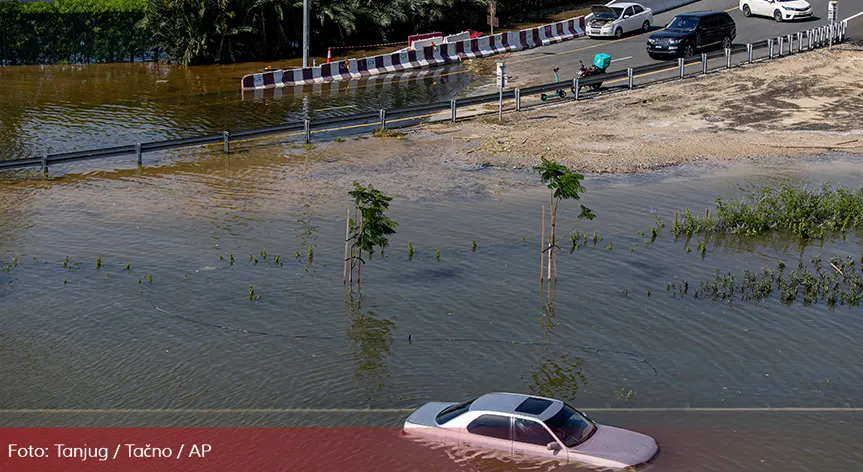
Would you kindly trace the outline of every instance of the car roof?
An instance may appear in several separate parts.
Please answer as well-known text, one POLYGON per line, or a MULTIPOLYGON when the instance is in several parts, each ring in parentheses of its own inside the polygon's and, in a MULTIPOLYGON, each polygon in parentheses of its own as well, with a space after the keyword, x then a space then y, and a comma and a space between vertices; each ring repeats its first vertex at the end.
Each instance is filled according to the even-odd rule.
POLYGON ((472 411, 480 410, 528 416, 543 420, 548 418, 559 411, 563 404, 560 400, 536 396, 513 393, 499 392, 492 392, 479 397, 471 404, 470 409, 472 411), (527 400, 532 400, 536 403, 544 403, 549 402, 548 406, 535 413, 530 411, 520 411, 516 409, 527 400))
POLYGON ((721 11, 698 11, 694 12, 682 13, 675 16, 678 17, 703 17, 707 16, 720 15, 725 13, 721 11))

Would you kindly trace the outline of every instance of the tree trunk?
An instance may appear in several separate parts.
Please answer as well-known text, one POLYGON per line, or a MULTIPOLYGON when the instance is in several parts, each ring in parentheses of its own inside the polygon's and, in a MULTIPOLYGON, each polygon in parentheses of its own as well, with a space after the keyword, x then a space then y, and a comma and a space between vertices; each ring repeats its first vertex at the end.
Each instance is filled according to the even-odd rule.
POLYGON ((350 236, 349 232, 350 226, 349 227, 350 217, 350 209, 347 210, 346 223, 345 246, 344 252, 343 273, 343 284, 347 284, 347 272, 349 249, 349 244, 350 236))
POLYGON ((546 248, 545 229, 545 205, 542 208, 542 218, 541 241, 541 262, 540 279, 542 284, 544 278, 544 266, 546 254, 545 253, 546 248))

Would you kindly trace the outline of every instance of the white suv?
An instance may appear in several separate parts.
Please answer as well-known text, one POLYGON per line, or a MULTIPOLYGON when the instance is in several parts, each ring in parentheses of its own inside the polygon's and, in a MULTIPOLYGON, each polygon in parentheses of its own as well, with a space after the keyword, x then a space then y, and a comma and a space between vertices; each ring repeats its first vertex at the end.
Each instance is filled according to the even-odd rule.
POLYGON ((778 22, 812 17, 812 9, 809 3, 804 0, 740 0, 739 5, 740 9, 746 17, 754 15, 771 17, 778 22))

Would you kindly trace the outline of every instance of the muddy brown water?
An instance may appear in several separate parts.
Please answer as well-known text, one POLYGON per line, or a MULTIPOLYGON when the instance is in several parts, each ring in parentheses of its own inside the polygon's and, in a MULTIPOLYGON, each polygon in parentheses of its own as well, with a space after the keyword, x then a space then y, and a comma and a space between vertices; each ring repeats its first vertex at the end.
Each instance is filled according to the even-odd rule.
POLYGON ((0 67, 0 161, 48 154, 126 145, 157 140, 197 136, 301 121, 306 115, 312 119, 417 105, 447 100, 470 85, 471 74, 461 72, 461 66, 446 66, 423 72, 422 79, 414 73, 393 74, 373 80, 362 80, 252 92, 240 92, 240 81, 243 75, 277 64, 249 63, 230 65, 187 67, 150 63, 113 64, 0 67))
MULTIPOLYGON (((600 216, 591 223, 575 220, 577 204, 562 203, 559 227, 597 233, 603 240, 569 255, 566 243, 560 256, 553 308, 540 298, 538 257, 540 210, 548 196, 537 184, 496 195, 471 192, 418 200, 395 199, 390 214, 400 224, 385 257, 375 256, 363 270, 362 297, 346 295, 342 280, 344 212, 351 202, 284 193, 290 182, 280 178, 281 159, 227 177, 186 170, 137 175, 119 172, 0 186, 0 269, 17 258, 17 265, 0 275, 0 409, 176 409, 411 408, 431 400, 460 400, 490 391, 515 391, 559 397, 583 409, 670 407, 668 412, 600 410, 590 415, 598 421, 650 433, 659 439, 663 453, 650 470, 848 470, 863 468, 858 439, 863 431, 859 411, 829 412, 687 412, 687 407, 808 407, 863 408, 863 380, 860 308, 784 305, 774 298, 763 303, 721 302, 671 297, 665 285, 685 279, 693 286, 721 271, 757 270, 820 255, 862 257, 863 241, 854 233, 802 247, 795 242, 709 244, 704 261, 695 247, 700 238, 675 242, 667 230, 645 247, 656 215, 669 224, 675 210, 708 208, 717 195, 734 196, 750 186, 785 182, 858 186, 863 183, 862 156, 835 155, 791 162, 782 159, 730 164, 693 164, 637 176, 588 176, 585 203, 600 216), (249 301, 250 285, 261 299, 249 301), (408 261, 408 240, 417 252, 408 261)), ((395 412, 240 412, 207 414, 98 412, 77 415, 0 412, 0 425, 397 426, 407 413, 395 412)), ((453 470, 546 470, 551 466, 515 465, 500 459, 467 458, 455 453, 448 461, 453 470)), ((528 180, 523 174, 489 169, 475 171, 504 180, 528 180)), ((392 471, 410 468, 393 459, 392 471)))

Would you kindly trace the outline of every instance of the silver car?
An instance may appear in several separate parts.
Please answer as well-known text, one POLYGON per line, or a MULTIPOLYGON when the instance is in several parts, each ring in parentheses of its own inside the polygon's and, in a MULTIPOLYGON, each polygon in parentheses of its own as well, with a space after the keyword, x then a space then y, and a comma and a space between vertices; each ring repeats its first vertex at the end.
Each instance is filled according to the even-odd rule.
POLYGON ((535 396, 498 392, 486 394, 464 403, 429 402, 407 417, 403 431, 409 435, 462 448, 493 449, 513 458, 532 458, 601 467, 631 470, 652 460, 659 450, 655 440, 647 435, 595 423, 583 413, 559 400, 535 396))

